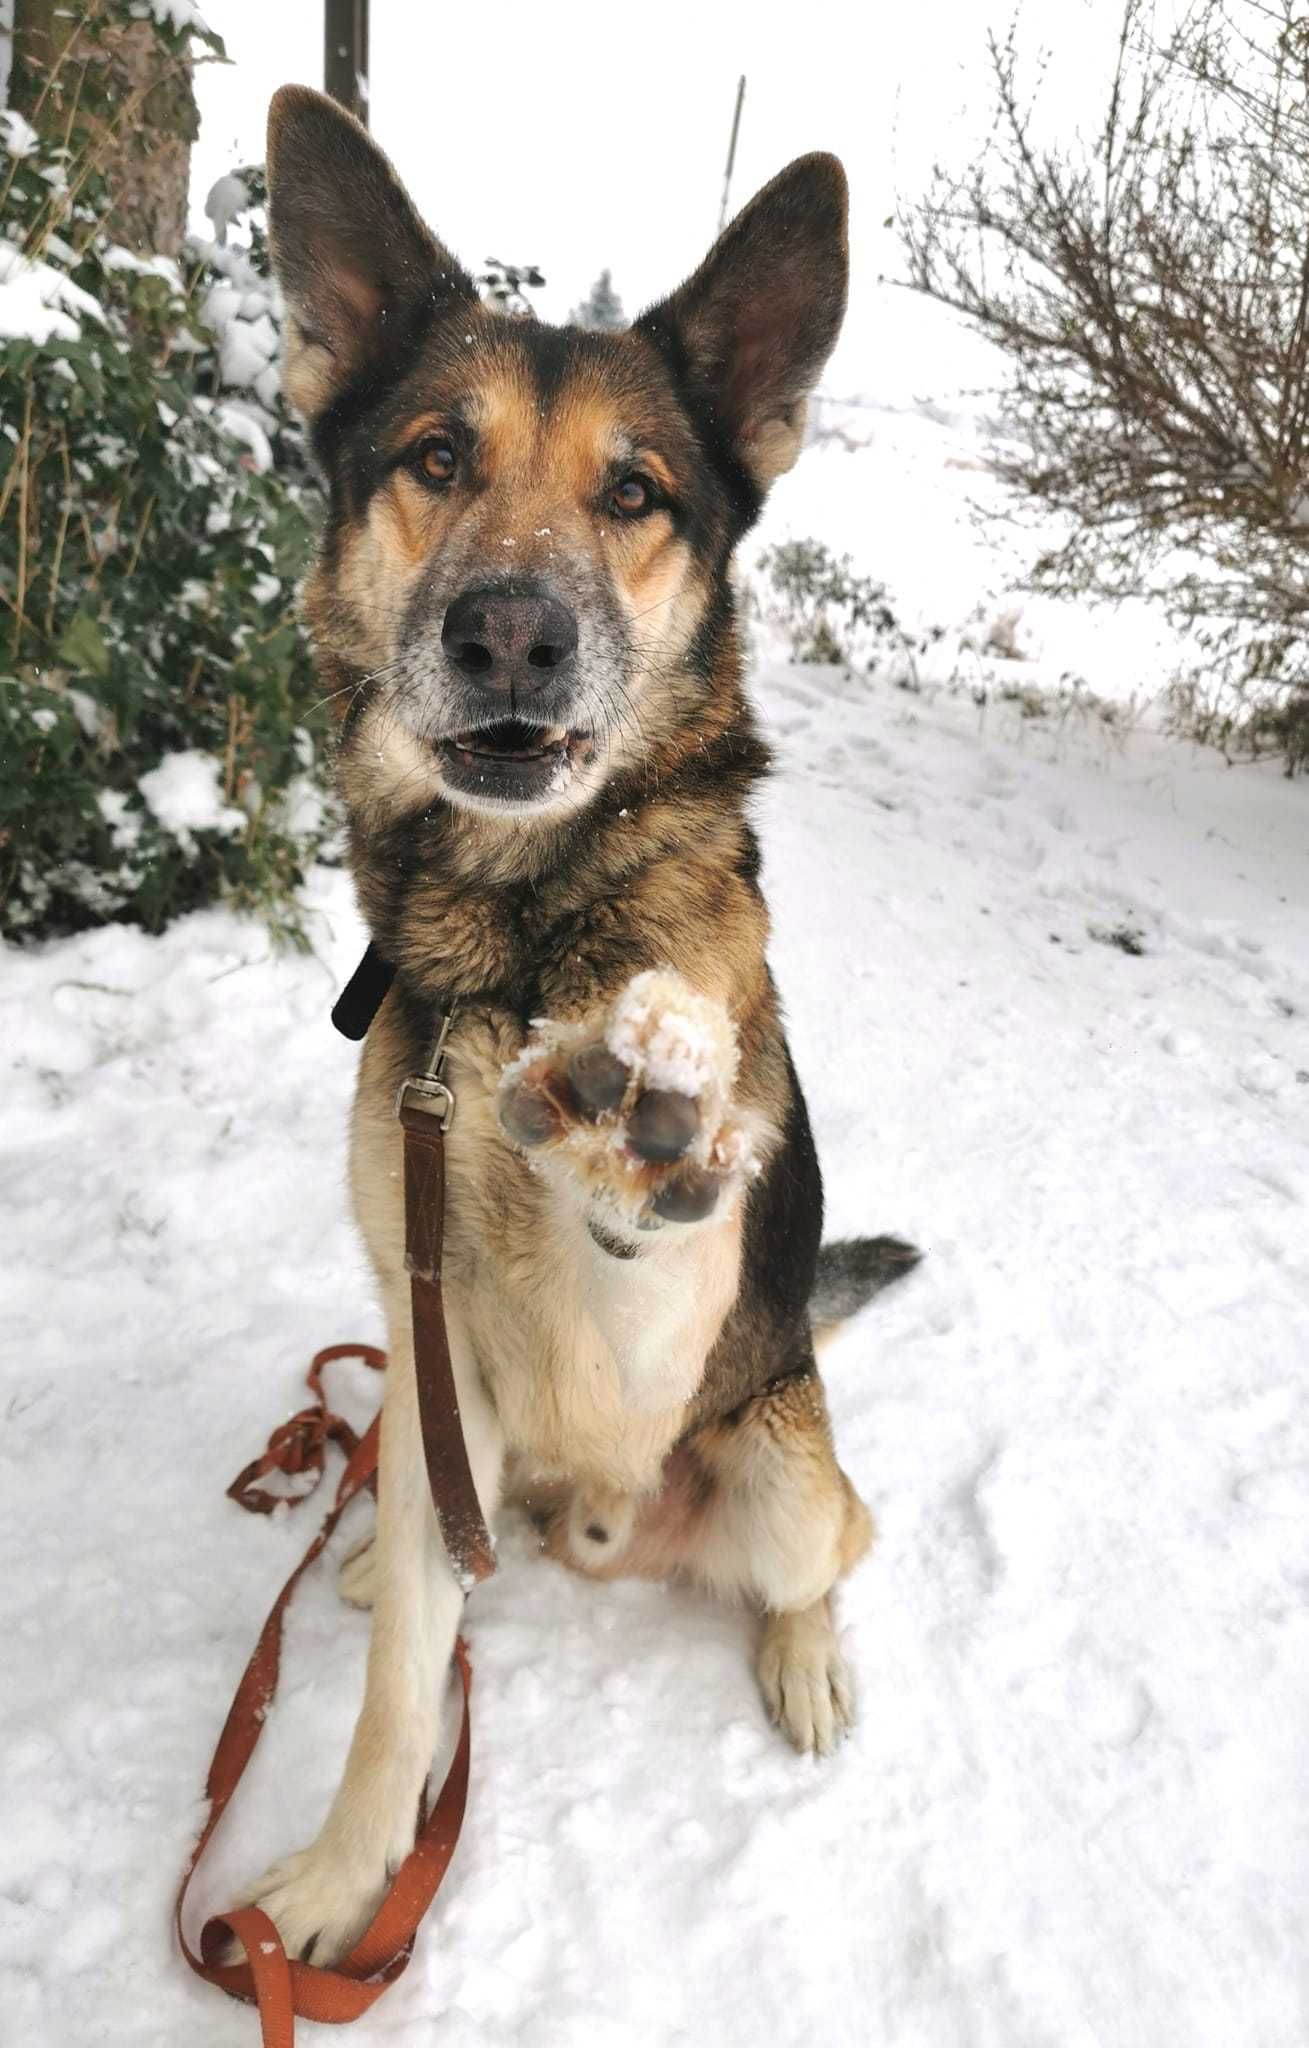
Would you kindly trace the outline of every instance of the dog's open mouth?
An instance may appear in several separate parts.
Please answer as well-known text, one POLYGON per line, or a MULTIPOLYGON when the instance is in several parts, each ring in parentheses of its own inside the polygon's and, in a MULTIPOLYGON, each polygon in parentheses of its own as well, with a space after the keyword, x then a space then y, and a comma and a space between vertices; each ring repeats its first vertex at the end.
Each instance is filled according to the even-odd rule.
POLYGON ((534 727, 516 719, 507 719, 477 730, 455 734, 450 744, 459 752, 472 758, 506 762, 542 760, 549 756, 560 757, 568 747, 569 733, 562 727, 534 727))
POLYGON ((537 802, 561 786, 574 763, 589 757, 594 745, 589 735, 558 726, 535 725, 518 718, 510 718, 450 735, 438 743, 446 784, 451 794, 521 803, 537 802))

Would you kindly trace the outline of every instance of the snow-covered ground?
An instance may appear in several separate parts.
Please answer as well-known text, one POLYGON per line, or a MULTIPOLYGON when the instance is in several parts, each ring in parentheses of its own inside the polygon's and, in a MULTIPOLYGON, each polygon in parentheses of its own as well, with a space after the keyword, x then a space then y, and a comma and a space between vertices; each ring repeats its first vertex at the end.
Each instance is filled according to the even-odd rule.
POLYGON ((814 441, 795 473, 779 487, 744 555, 781 540, 813 537, 850 562, 853 573, 884 583, 895 618, 918 648, 913 665, 920 676, 972 692, 1007 684, 1064 693, 1080 688, 1121 707, 1133 722, 1162 725, 1168 683, 1198 660, 1197 646, 1143 601, 1066 603, 1022 588, 1038 555, 1064 538, 1053 525, 1034 529, 987 465, 995 447, 996 389, 1004 382, 1004 361, 976 336, 965 335, 943 310, 887 285, 882 288, 889 361, 879 360, 876 396, 821 399, 810 410, 814 441), (1020 662, 992 659, 992 639, 1019 650, 1020 662))
MULTIPOLYGON (((748 1623, 685 1592, 627 1583, 599 1589, 538 1560, 523 1528, 504 1533, 504 1569, 471 1603, 476 1763, 466 1833, 408 1974, 350 2039, 471 2048, 664 2048, 693 2043, 906 2048, 1299 2048, 1306 2037, 1309 1627, 1309 1232, 1309 791, 1144 732, 1116 742, 1098 722, 1058 724, 768 660, 759 693, 784 763, 763 807, 776 962, 826 1164, 832 1230, 897 1229, 926 1247, 921 1271, 859 1319, 827 1359, 842 1457, 879 1518, 882 1542, 841 1595, 841 1622, 862 1689, 860 1726, 830 1765, 797 1760, 767 1727, 747 1663, 748 1623), (1095 935, 1139 931, 1139 956, 1095 935)), ((312 886, 314 957, 273 956, 260 929, 221 912, 193 916, 156 941, 119 927, 4 962, 6 1362, 0 1452, 5 1738, 0 1766, 0 2009, 12 2048, 252 2043, 255 2018, 190 1977, 172 1946, 168 1914, 213 1740, 264 1611, 324 1503, 266 1521, 242 1516, 222 1488, 300 1399, 309 1352, 335 1338, 381 1334, 345 1211, 342 1130, 356 1053, 330 1031, 326 1012, 361 943, 344 878, 322 871, 312 886)), ((212 1906, 313 1830, 339 1767, 360 1688, 367 1625, 320 1571, 293 1616, 283 1696, 198 1904, 212 1906)), ((359 1415, 375 1396, 361 1368, 336 1369, 359 1415)))

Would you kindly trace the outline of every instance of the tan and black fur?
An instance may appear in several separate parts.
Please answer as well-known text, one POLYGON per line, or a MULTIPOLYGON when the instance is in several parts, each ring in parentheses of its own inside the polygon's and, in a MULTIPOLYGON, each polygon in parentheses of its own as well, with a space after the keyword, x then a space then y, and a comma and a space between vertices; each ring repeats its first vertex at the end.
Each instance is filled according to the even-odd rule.
POLYGON ((273 248, 289 311, 286 388, 308 422, 331 502, 306 608, 321 671, 339 713, 340 773, 358 893, 375 944, 397 975, 364 1047, 352 1135, 353 1198, 387 1309, 389 1352, 377 1537, 344 1567, 343 1590, 374 1608, 367 1691, 341 1788, 316 1842, 256 1890, 294 1954, 338 1955, 360 1932, 411 1837, 462 1597, 436 1531, 418 1437, 405 1275, 396 1087, 427 1060, 439 1012, 456 1005, 448 1068, 458 1107, 448 1141, 447 1315, 470 1457, 488 1519, 508 1486, 528 1503, 549 1554, 596 1576, 682 1573, 761 1614, 760 1678, 768 1707, 797 1747, 827 1752, 853 1711, 829 1594, 870 1543, 871 1519, 836 1462, 813 1342, 915 1256, 888 1239, 821 1251, 821 1178, 766 956, 768 926, 748 799, 768 760, 745 696, 729 568, 734 547, 801 446, 806 399, 838 334, 845 296, 845 185, 834 158, 802 158, 758 195, 687 284, 621 335, 596 335, 508 319, 481 306, 469 277, 422 225, 386 161, 356 124, 316 94, 288 87, 273 101, 269 153, 273 248))

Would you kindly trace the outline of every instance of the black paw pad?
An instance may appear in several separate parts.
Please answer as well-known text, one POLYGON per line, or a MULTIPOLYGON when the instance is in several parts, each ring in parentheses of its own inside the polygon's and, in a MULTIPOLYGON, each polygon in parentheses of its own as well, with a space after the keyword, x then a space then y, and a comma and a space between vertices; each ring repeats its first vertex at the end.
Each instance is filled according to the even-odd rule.
POLYGON ((710 1214, 717 1203, 721 1183, 717 1177, 705 1169, 691 1166, 671 1180, 654 1196, 651 1207, 662 1220, 677 1223, 690 1223, 702 1220, 710 1214))
POLYGON ((524 1082, 509 1089, 500 1102, 499 1115, 501 1126, 514 1143, 528 1148, 542 1144, 557 1134, 558 1120, 555 1106, 545 1094, 524 1082))
POLYGON ((607 1111, 617 1108, 626 1093, 630 1078, 628 1068, 601 1042, 582 1048, 573 1055, 568 1070, 570 1081, 582 1110, 592 1119, 607 1111))
POLYGON ((695 1138, 699 1125, 699 1108, 694 1098, 674 1091, 647 1090, 639 1098, 627 1122, 628 1144, 640 1158, 653 1163, 668 1163, 681 1158, 695 1138))
POLYGON ((621 1260, 631 1260, 637 1256, 637 1248, 607 1229, 593 1216, 587 1223, 588 1232, 593 1242, 608 1256, 621 1260))

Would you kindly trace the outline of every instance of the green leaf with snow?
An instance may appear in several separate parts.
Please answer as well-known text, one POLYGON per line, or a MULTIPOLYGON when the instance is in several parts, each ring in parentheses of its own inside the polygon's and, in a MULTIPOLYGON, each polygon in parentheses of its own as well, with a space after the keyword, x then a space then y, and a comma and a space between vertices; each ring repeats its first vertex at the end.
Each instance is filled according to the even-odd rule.
POLYGON ((88 612, 80 611, 69 620, 58 640, 57 651, 62 664, 75 672, 102 677, 109 673, 110 657, 101 628, 94 617, 88 612))

